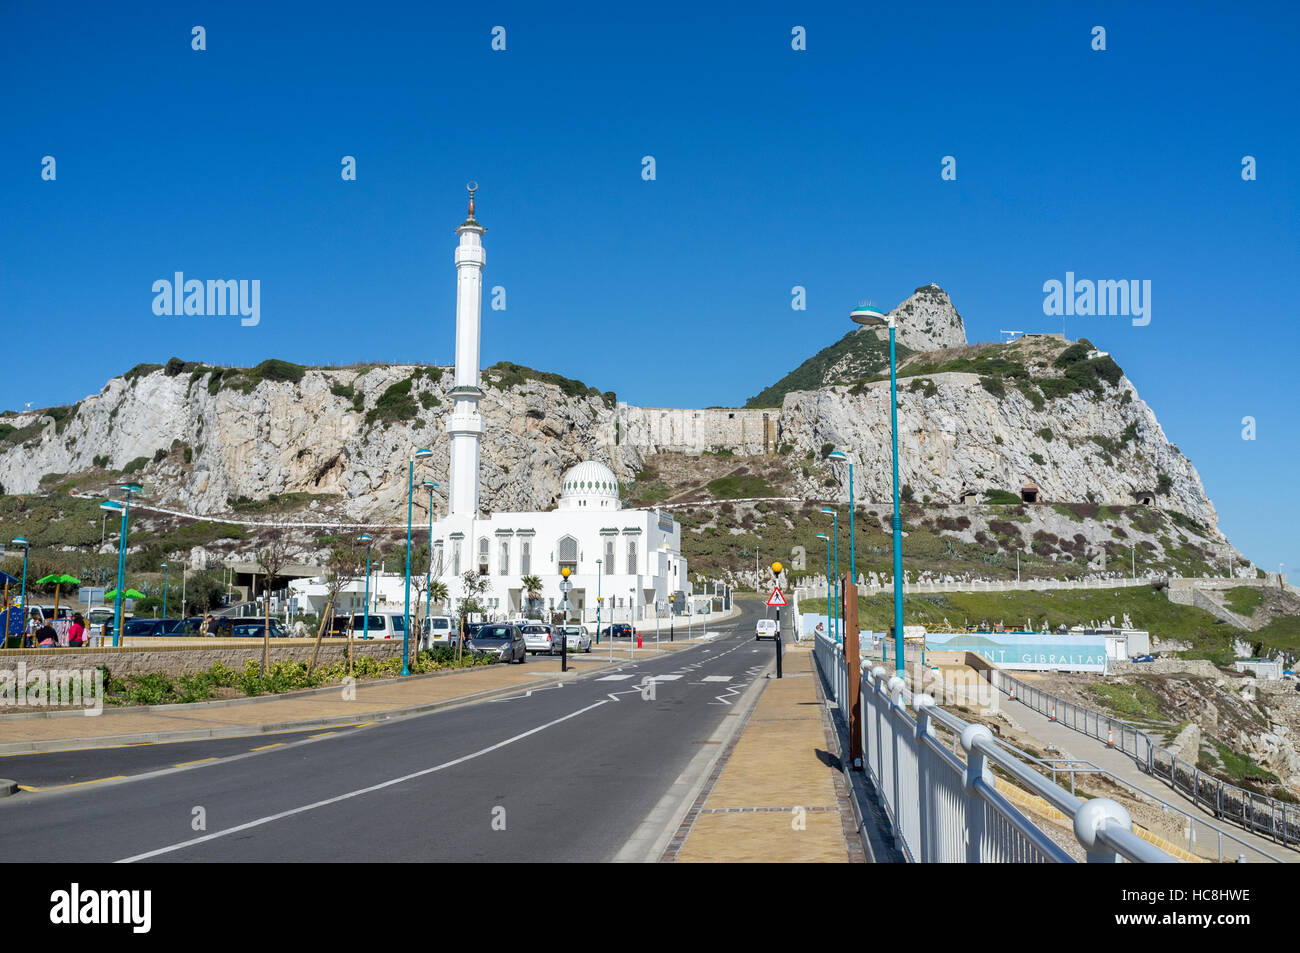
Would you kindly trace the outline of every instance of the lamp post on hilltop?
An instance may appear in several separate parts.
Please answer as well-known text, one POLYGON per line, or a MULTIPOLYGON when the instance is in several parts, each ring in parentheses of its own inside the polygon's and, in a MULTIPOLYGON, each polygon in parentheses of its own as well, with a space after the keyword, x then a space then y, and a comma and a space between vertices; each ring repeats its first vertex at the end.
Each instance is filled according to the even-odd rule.
POLYGON ((873 306, 864 305, 851 312, 851 320, 860 325, 871 327, 887 326, 889 330, 890 358, 890 394, 893 480, 893 517, 892 521, 894 574, 894 619, 896 656, 895 665, 897 676, 902 677, 904 671, 903 596, 899 470, 897 402, 896 326, 894 318, 883 313, 873 306))
MULTIPOLYGON (((432 555, 433 551, 432 544, 433 514, 433 490, 440 486, 437 482, 425 481, 423 486, 429 490, 429 562, 426 574, 426 620, 431 617, 431 585, 432 555)), ((432 627, 429 633, 432 639, 432 627)))
MULTIPOLYGON (((358 535, 356 542, 366 544, 366 575, 363 614, 363 640, 368 640, 368 624, 370 612, 369 597, 370 561, 373 538, 367 534, 358 535)), ((355 631, 351 627, 349 631, 355 631)))
POLYGON ((166 621, 167 615, 168 572, 168 564, 164 561, 161 565, 164 570, 164 598, 162 618, 166 621))
POLYGON ((405 676, 410 674, 409 669, 410 596, 411 554, 413 494, 413 471, 415 461, 432 456, 432 449, 418 449, 408 464, 408 529, 406 550, 404 626, 403 641, 403 664, 401 674, 405 676))

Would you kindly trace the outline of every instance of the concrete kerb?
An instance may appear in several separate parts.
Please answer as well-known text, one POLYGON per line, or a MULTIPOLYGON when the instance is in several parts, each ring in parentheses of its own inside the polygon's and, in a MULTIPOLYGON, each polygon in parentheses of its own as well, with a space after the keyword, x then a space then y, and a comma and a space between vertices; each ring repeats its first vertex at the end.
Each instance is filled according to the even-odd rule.
MULTIPOLYGON (((502 687, 417 705, 348 715, 255 725, 236 725, 208 728, 135 733, 109 736, 0 744, 0 755, 26 754, 113 747, 129 745, 214 739, 257 735, 317 728, 336 728, 421 714, 462 706, 520 692, 547 688, 585 678, 619 666, 620 660, 612 665, 608 663, 568 678, 556 677, 502 687)), ((325 690, 318 689, 267 697, 268 701, 338 690, 336 686, 325 690)), ((183 706, 149 706, 155 709, 174 710, 183 706)), ((454 673, 429 673, 424 676, 409 676, 401 681, 433 675, 454 673)), ((129 713, 138 713, 144 709, 125 709, 129 713)), ((74 713, 84 718, 83 712, 74 713)), ((198 705, 213 703, 192 703, 198 705)))
POLYGON ((8 779, 0 779, 0 798, 7 797, 17 794, 19 790, 18 782, 8 779))

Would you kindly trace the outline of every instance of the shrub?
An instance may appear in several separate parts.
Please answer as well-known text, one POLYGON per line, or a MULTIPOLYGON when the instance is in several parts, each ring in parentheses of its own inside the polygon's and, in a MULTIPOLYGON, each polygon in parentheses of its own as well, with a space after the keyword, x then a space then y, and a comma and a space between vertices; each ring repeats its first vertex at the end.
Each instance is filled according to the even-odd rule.
POLYGON ((997 489, 987 490, 985 496, 986 502, 995 505, 1012 505, 1021 503, 1019 495, 1008 491, 997 489))
POLYGON ((378 398, 374 407, 367 413, 366 420, 367 424, 410 421, 417 417, 419 410, 415 400, 411 395, 412 381, 408 379, 391 384, 378 398))

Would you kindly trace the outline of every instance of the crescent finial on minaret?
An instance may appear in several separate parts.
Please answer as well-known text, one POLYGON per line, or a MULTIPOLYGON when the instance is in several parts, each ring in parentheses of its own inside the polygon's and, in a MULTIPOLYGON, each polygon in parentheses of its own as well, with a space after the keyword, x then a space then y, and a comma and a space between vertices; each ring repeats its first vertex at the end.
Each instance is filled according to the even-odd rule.
POLYGON ((467 191, 469 192, 468 215, 468 220, 474 220, 475 216, 475 206, 474 195, 478 188, 477 181, 472 181, 467 184, 467 191))

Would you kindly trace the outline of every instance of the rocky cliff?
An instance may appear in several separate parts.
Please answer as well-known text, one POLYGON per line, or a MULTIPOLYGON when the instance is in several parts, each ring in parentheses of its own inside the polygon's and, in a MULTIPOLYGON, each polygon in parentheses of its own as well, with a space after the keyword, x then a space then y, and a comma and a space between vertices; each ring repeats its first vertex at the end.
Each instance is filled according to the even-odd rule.
MULTIPOLYGON (((209 516, 269 494, 309 494, 353 517, 392 514, 405 499, 405 462, 416 447, 434 450, 428 476, 441 481, 447 472, 446 393, 453 377, 441 368, 402 366, 304 368, 274 360, 250 369, 214 368, 173 359, 167 366, 138 367, 74 406, 0 416, 0 488, 9 493, 33 493, 67 485, 93 490, 127 474, 149 485, 151 500, 209 516)), ((966 348, 960 319, 940 291, 924 288, 902 305, 919 324, 908 339, 929 349, 908 352, 899 370, 900 472, 908 497, 919 503, 959 503, 964 495, 1015 494, 1030 480, 1040 488, 1040 502, 1133 505, 1145 493, 1155 506, 1190 518, 1217 536, 1215 511, 1191 462, 1167 439, 1154 414, 1111 358, 1088 345, 1045 336, 966 348), (932 350, 944 341, 961 341, 957 346, 932 350)), ((859 502, 886 502, 891 492, 888 374, 851 378, 864 368, 841 363, 836 384, 787 392, 773 411, 667 411, 628 407, 578 382, 508 364, 484 370, 482 501, 491 511, 545 509, 555 504, 563 471, 587 457, 608 462, 622 480, 631 480, 656 451, 767 454, 785 458, 801 497, 822 500, 847 494, 847 469, 823 463, 830 446, 856 457, 854 495, 859 502)))

